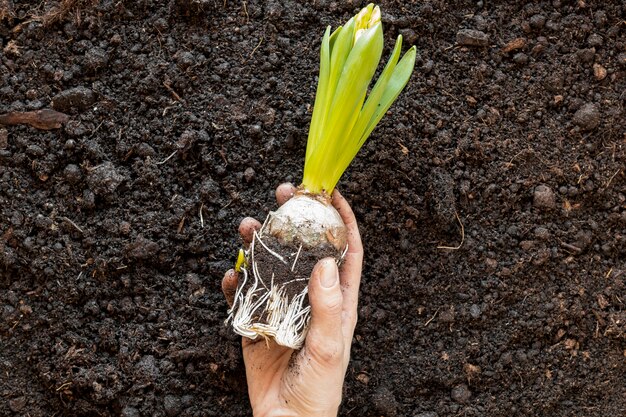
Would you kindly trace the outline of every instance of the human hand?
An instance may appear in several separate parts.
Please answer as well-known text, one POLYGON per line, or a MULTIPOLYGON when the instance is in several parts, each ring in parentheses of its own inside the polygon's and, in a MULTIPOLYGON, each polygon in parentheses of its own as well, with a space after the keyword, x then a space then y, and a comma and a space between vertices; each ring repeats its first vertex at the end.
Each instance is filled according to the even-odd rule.
MULTIPOLYGON (((336 416, 341 400, 343 383, 349 360, 352 339, 357 319, 357 309, 363 257, 363 249, 354 213, 343 196, 336 189, 332 196, 332 203, 340 214, 348 230, 348 249, 339 271, 334 259, 326 258, 317 263, 312 273, 308 291, 311 308, 311 321, 304 347, 298 351, 278 345, 273 340, 241 338, 250 400, 254 416, 314 416, 319 417, 336 416)), ((223 278, 222 289, 229 305, 232 305, 238 281, 238 274, 230 269, 223 278)), ((246 246, 252 241, 254 231, 260 229, 261 223, 251 218, 246 218, 240 223, 239 230, 246 246)), ((295 187, 290 184, 283 184, 276 189, 276 200, 280 206, 294 195, 295 187)))

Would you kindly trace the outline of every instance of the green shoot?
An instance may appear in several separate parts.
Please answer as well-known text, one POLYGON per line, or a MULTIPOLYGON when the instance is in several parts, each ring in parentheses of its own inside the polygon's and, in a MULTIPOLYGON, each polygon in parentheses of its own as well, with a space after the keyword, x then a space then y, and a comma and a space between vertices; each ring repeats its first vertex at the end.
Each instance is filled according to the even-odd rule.
POLYGON ((330 25, 325 32, 321 44, 319 78, 306 152, 304 173, 302 186, 311 193, 332 192, 340 178, 371 133, 408 82, 415 63, 416 51, 414 46, 400 59, 402 37, 398 36, 392 55, 366 100, 367 91, 381 58, 383 46, 383 33, 379 7, 370 4, 331 34, 330 25))

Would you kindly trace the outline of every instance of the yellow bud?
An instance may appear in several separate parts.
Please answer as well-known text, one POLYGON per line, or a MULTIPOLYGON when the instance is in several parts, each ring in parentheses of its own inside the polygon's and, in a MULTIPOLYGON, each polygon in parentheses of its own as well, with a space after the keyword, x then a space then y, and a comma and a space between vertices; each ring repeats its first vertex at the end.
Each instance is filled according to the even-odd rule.
POLYGON ((364 31, 372 27, 377 23, 381 21, 381 14, 379 6, 374 6, 373 4, 369 4, 369 5, 362 9, 355 17, 355 32, 354 36, 353 45, 356 43, 364 31))

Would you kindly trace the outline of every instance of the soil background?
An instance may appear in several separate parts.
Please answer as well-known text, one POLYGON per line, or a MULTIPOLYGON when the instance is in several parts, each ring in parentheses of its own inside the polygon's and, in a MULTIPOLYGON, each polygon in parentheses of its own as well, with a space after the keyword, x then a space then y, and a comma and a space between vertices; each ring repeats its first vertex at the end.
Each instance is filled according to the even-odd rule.
MULTIPOLYGON (((52 108, 71 117, 60 129, 40 130, 24 124, 0 126, 0 416, 241 416, 250 414, 239 340, 224 323, 227 307, 220 290, 221 275, 234 264, 239 244, 237 225, 245 215, 262 219, 275 205, 274 188, 283 181, 299 182, 317 77, 319 44, 325 25, 338 26, 366 4, 360 1, 106 0, 1 0, 0 15, 0 113, 52 108)), ((626 7, 622 1, 382 1, 386 60, 397 34, 418 47, 416 70, 405 90, 338 184, 356 212, 366 251, 359 315, 341 411, 341 416, 626 416, 626 115, 626 7)))

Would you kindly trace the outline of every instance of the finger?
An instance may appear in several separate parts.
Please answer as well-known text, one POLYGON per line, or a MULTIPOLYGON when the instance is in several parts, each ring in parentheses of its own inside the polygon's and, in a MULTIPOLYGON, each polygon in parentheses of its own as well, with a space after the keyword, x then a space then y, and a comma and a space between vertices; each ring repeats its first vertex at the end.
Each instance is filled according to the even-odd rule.
POLYGON ((339 213, 344 223, 348 229, 348 238, 349 252, 356 253, 363 253, 363 248, 357 223, 354 213, 346 199, 336 188, 332 195, 332 204, 339 213))
POLYGON ((340 214, 348 230, 348 251, 345 256, 341 266, 341 270, 340 279, 343 296, 344 326, 344 335, 347 339, 346 344, 350 345, 357 319, 358 297, 361 278, 363 258, 363 248, 357 223, 355 216, 348 202, 336 188, 332 196, 332 202, 334 206, 340 214))
POLYGON ((339 273, 335 260, 331 258, 325 258, 317 263, 313 271, 309 284, 309 300, 311 307, 311 322, 305 343, 306 353, 321 366, 335 366, 342 361, 344 353, 344 342, 342 330, 342 309, 343 299, 339 279, 339 273))
POLYGON ((238 274, 234 269, 230 269, 230 270, 226 272, 223 278, 222 283, 222 290, 229 306, 232 307, 234 301, 234 297, 237 289, 238 281, 238 274))
POLYGON ((295 192, 296 192, 296 188, 293 184, 289 183, 283 183, 277 187, 275 195, 276 195, 276 199, 279 206, 281 206, 287 201, 294 196, 295 192))
POLYGON ((247 247, 249 246, 253 239, 254 231, 258 231, 262 226, 260 222, 255 219, 250 217, 246 217, 240 222, 239 229, 239 233, 244 242, 244 246, 247 247))

